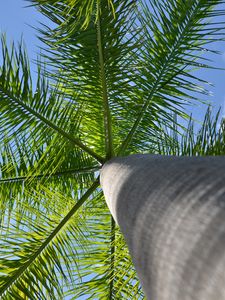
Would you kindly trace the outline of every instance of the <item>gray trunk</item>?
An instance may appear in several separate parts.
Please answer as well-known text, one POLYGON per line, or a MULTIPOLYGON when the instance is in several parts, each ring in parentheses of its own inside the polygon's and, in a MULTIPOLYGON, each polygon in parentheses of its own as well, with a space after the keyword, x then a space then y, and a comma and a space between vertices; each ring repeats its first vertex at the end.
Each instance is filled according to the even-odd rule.
POLYGON ((107 203, 114 218, 120 227, 126 239, 132 258, 145 293, 148 299, 157 300, 225 300, 225 157, 221 156, 215 157, 179 157, 152 155, 133 155, 128 157, 116 158, 105 164, 101 172, 101 182, 107 203))

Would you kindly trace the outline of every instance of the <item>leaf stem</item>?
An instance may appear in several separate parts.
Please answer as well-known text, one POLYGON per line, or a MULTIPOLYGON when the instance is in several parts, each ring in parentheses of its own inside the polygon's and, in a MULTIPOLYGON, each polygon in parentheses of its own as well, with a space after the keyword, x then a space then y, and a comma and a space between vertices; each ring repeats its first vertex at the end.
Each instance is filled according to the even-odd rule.
POLYGON ((0 92, 3 96, 3 98, 7 97, 8 98, 17 105, 21 106, 23 111, 25 110, 29 113, 31 114, 44 123, 55 131, 59 133, 65 138, 71 142, 74 145, 80 148, 93 157, 99 162, 102 163, 104 162, 104 159, 96 153, 91 149, 85 145, 78 139, 63 130, 50 121, 33 109, 26 104, 21 100, 20 100, 13 96, 1 86, 0 87, 0 92))
POLYGON ((110 300, 113 299, 113 293, 114 279, 114 275, 115 269, 114 271, 115 265, 115 222, 112 216, 111 217, 111 254, 110 252, 111 256, 110 269, 111 267, 110 274, 110 281, 109 294, 109 298, 110 300))
POLYGON ((109 159, 113 157, 113 148, 112 127, 112 123, 108 97, 107 86, 105 70, 104 61, 103 49, 102 38, 101 30, 100 9, 100 0, 97 4, 97 34, 98 49, 99 55, 100 71, 102 87, 103 108, 104 112, 104 118, 105 138, 106 159, 109 159))
POLYGON ((97 166, 92 166, 94 167, 89 167, 81 169, 74 169, 63 171, 56 172, 51 174, 50 173, 43 175, 45 174, 36 175, 28 176, 30 175, 25 176, 21 176, 8 178, 1 178, 0 180, 0 184, 3 183, 7 183, 24 181, 30 178, 31 177, 35 179, 40 179, 44 177, 59 177, 69 175, 77 174, 81 174, 85 173, 94 172, 99 170, 99 167, 97 166))

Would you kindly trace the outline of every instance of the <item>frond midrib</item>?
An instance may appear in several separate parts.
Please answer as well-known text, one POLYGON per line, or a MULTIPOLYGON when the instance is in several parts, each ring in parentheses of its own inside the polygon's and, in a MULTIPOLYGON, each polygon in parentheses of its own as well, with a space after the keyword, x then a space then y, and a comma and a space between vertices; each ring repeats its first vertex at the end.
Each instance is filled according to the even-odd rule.
POLYGON ((9 183, 16 182, 25 181, 32 177, 34 179, 40 179, 46 177, 52 178, 50 177, 64 176, 71 175, 88 173, 91 172, 95 172, 99 170, 99 166, 92 166, 94 167, 90 167, 78 169, 74 169, 52 173, 36 175, 28 176, 30 175, 25 176, 21 176, 4 178, 0 178, 0 184, 3 183, 9 183))
POLYGON ((98 162, 103 163, 104 161, 105 160, 91 149, 85 145, 79 140, 63 130, 59 127, 50 121, 42 115, 30 107, 22 101, 18 99, 11 94, 7 91, 1 86, 0 87, 0 91, 3 95, 10 99, 18 105, 34 116, 41 121, 46 125, 58 133, 65 139, 71 143, 75 146, 78 147, 96 159, 98 162))
POLYGON ((109 103, 107 85, 105 70, 104 61, 103 49, 101 31, 101 19, 100 8, 100 4, 98 1, 97 8, 97 38, 99 59, 100 69, 102 88, 103 111, 104 115, 104 122, 105 136, 105 140, 106 158, 109 159, 113 157, 113 146, 112 127, 112 123, 110 110, 109 103))
POLYGON ((110 240, 111 247, 110 251, 111 259, 110 266, 111 270, 110 271, 110 275, 111 279, 109 289, 109 298, 110 300, 113 299, 113 295, 114 279, 115 257, 115 249, 116 251, 115 244, 115 222, 112 216, 111 217, 111 242, 110 240))

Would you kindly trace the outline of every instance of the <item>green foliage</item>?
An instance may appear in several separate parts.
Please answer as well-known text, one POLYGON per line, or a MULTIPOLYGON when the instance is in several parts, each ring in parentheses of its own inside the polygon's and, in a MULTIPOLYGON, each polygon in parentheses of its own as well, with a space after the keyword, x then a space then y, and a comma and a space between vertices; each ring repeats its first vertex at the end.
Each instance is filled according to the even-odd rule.
POLYGON ((32 82, 28 58, 23 45, 7 47, 6 38, 2 38, 2 64, 0 68, 0 211, 1 231, 0 270, 0 299, 71 299, 145 299, 122 235, 112 219, 99 186, 99 172, 104 162, 115 156, 136 153, 151 153, 167 155, 225 155, 225 135, 224 120, 218 126, 219 112, 213 119, 209 107, 200 130, 196 133, 191 117, 187 128, 178 125, 179 121, 188 117, 184 108, 195 101, 201 101, 201 95, 207 94, 207 82, 193 75, 196 68, 213 68, 204 54, 210 52, 209 43, 224 40, 224 24, 217 21, 217 17, 225 14, 220 5, 225 3, 221 0, 160 1, 110 0, 29 0, 34 6, 55 24, 50 28, 44 24, 38 30, 40 39, 45 43, 46 47, 37 63, 37 82, 32 82))
POLYGON ((225 154, 225 123, 223 117, 219 124, 220 110, 219 110, 214 118, 212 115, 211 106, 209 106, 206 112, 203 123, 201 125, 200 129, 196 132, 194 125, 193 119, 190 117, 187 128, 182 132, 178 133, 178 127, 176 117, 176 115, 174 119, 174 127, 170 130, 164 127, 163 127, 161 132, 159 134, 158 140, 163 141, 163 143, 159 142, 151 149, 151 152, 158 153, 164 155, 187 156, 204 156, 208 155, 212 156, 225 154))

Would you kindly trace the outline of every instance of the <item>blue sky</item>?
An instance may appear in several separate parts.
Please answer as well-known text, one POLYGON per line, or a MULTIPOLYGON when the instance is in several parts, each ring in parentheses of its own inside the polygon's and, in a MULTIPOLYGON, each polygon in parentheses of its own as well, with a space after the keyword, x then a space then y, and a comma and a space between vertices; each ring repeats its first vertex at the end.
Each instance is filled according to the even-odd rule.
MULTIPOLYGON (((22 35, 26 45, 30 59, 35 60, 36 56, 39 51, 38 47, 40 44, 40 42, 36 36, 37 33, 33 27, 39 27, 39 22, 50 23, 46 18, 36 11, 37 10, 33 7, 24 8, 29 4, 24 0, 1 0, 0 21, 0 31, 6 33, 8 42, 15 41, 19 41, 22 35)), ((222 112, 225 118, 225 71, 205 70, 201 70, 200 73, 203 78, 211 82, 216 86, 209 89, 213 92, 213 96, 206 98, 212 102, 215 112, 221 105, 222 109, 222 112)), ((225 42, 213 44, 213 49, 219 50, 224 54, 219 56, 213 57, 214 61, 217 66, 225 68, 225 42)), ((201 120, 203 116, 206 109, 202 104, 198 104, 197 107, 193 107, 187 110, 191 113, 191 111, 196 119, 201 120)))
POLYGON ((0 21, 0 28, 1 32, 5 32, 7 35, 7 41, 19 41, 22 35, 27 47, 28 51, 30 57, 34 58, 36 57, 35 53, 39 52, 37 47, 40 43, 36 36, 36 32, 34 28, 31 28, 31 26, 38 27, 40 22, 44 22, 49 21, 37 11, 34 7, 29 7, 25 8, 28 4, 28 2, 23 0, 1 0, 0 21))

